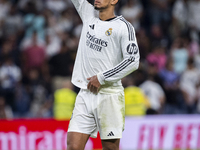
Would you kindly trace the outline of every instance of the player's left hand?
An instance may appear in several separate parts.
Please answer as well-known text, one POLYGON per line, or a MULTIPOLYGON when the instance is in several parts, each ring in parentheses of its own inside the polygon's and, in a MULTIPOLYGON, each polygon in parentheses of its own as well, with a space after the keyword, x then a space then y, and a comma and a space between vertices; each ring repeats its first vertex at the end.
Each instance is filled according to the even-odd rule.
POLYGON ((91 91, 92 93, 97 94, 99 90, 101 85, 98 80, 97 75, 96 75, 94 76, 93 76, 89 78, 86 79, 89 81, 89 82, 87 86, 87 89, 91 91))

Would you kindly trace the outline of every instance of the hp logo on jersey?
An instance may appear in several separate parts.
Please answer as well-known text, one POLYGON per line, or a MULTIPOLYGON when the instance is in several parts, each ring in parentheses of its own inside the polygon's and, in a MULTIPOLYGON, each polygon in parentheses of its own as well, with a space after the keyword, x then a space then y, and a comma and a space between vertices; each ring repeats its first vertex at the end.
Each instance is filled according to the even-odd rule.
POLYGON ((133 43, 132 43, 128 45, 127 48, 127 52, 132 55, 133 54, 137 54, 138 52, 138 47, 133 43))
POLYGON ((112 28, 110 28, 105 32, 106 36, 110 36, 112 33, 112 28))

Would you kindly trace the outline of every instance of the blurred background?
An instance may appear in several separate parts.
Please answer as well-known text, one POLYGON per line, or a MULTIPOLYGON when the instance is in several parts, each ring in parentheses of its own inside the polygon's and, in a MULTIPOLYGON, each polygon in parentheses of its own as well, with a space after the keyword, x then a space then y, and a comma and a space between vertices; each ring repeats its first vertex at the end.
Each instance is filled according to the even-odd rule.
MULTIPOLYGON (((126 116, 159 116, 156 120, 152 119, 152 124, 161 121, 160 126, 152 126, 146 122, 144 127, 142 122, 138 123, 136 119, 134 122, 127 120, 131 130, 134 125, 138 124, 138 130, 134 131, 131 136, 127 135, 123 145, 127 145, 126 141, 138 131, 141 131, 135 139, 140 139, 137 148, 142 149, 146 135, 149 143, 146 147, 152 148, 152 140, 151 136, 157 127, 160 134, 156 138, 160 139, 160 148, 161 150, 166 127, 162 125, 174 126, 170 132, 169 140, 174 139, 178 142, 174 143, 174 148, 179 149, 182 145, 186 143, 186 148, 191 149, 189 141, 192 139, 191 132, 193 133, 193 149, 200 148, 200 120, 198 114, 200 114, 200 0, 121 0, 117 6, 116 11, 116 15, 122 15, 134 26, 141 56, 139 69, 121 80, 125 88, 126 116), (169 123, 175 115, 174 122, 169 123), (163 124, 161 119, 166 119, 163 124), (188 140, 184 143, 185 136, 188 140), (161 117, 166 115, 171 117, 161 117), (143 132, 147 130, 150 132, 143 132)), ((5 133, 11 130, 12 119, 41 119, 34 124, 30 125, 17 126, 19 124, 12 124, 16 133, 15 137, 25 135, 25 130, 34 131, 39 131, 37 127, 41 122, 42 131, 48 129, 42 125, 51 124, 51 121, 47 123, 41 121, 46 119, 69 120, 71 116, 74 105, 75 99, 79 89, 71 84, 71 77, 81 31, 82 27, 82 23, 75 9, 70 0, 0 0, 0 119, 5 120, 1 122, 0 141, 7 138, 7 143, 0 142, 1 149, 9 149, 8 142, 10 135, 5 133)), ((42 133, 44 139, 36 142, 39 149, 51 149, 48 144, 44 144, 47 140, 50 134, 46 132, 42 133)), ((67 123, 63 125, 62 136, 66 138, 67 123)), ((52 132, 57 138, 61 134, 61 130, 56 131, 57 126, 52 132)), ((22 138, 18 138, 22 140, 20 150, 26 149, 22 138)), ((17 142, 13 142, 15 150, 17 142)), ((169 141, 165 140, 166 146, 168 145, 169 141)), ((125 134, 131 133, 126 130, 125 134)), ((31 148, 34 149, 33 143, 31 148)), ((67 143, 65 139, 63 143, 67 143)))
MULTIPOLYGON (((82 23, 70 0, 0 0, 0 118, 70 118, 76 95, 79 89, 71 85, 70 81, 82 26, 82 23)), ((123 15, 134 26, 140 51, 141 59, 139 69, 122 80, 125 88, 126 108, 126 115, 170 114, 196 114, 200 113, 200 30, 200 0, 121 0, 118 5, 116 11, 116 15, 123 15)))

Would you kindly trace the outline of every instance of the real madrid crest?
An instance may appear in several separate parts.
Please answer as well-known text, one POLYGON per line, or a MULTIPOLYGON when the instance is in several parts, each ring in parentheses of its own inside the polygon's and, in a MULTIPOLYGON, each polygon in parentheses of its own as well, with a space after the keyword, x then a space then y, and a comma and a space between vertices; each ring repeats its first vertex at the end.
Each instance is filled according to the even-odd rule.
POLYGON ((110 28, 105 32, 106 36, 110 36, 112 33, 112 28, 110 28))

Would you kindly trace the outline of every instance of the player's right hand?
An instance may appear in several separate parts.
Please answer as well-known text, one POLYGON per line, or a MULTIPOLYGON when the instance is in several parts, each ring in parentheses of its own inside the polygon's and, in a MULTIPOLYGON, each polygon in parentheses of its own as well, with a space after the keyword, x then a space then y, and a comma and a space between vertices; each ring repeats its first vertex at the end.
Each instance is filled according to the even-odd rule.
POLYGON ((86 79, 89 81, 89 82, 87 86, 87 89, 91 91, 92 93, 97 94, 99 90, 101 85, 98 80, 97 75, 96 75, 94 76, 93 76, 89 78, 86 79))

